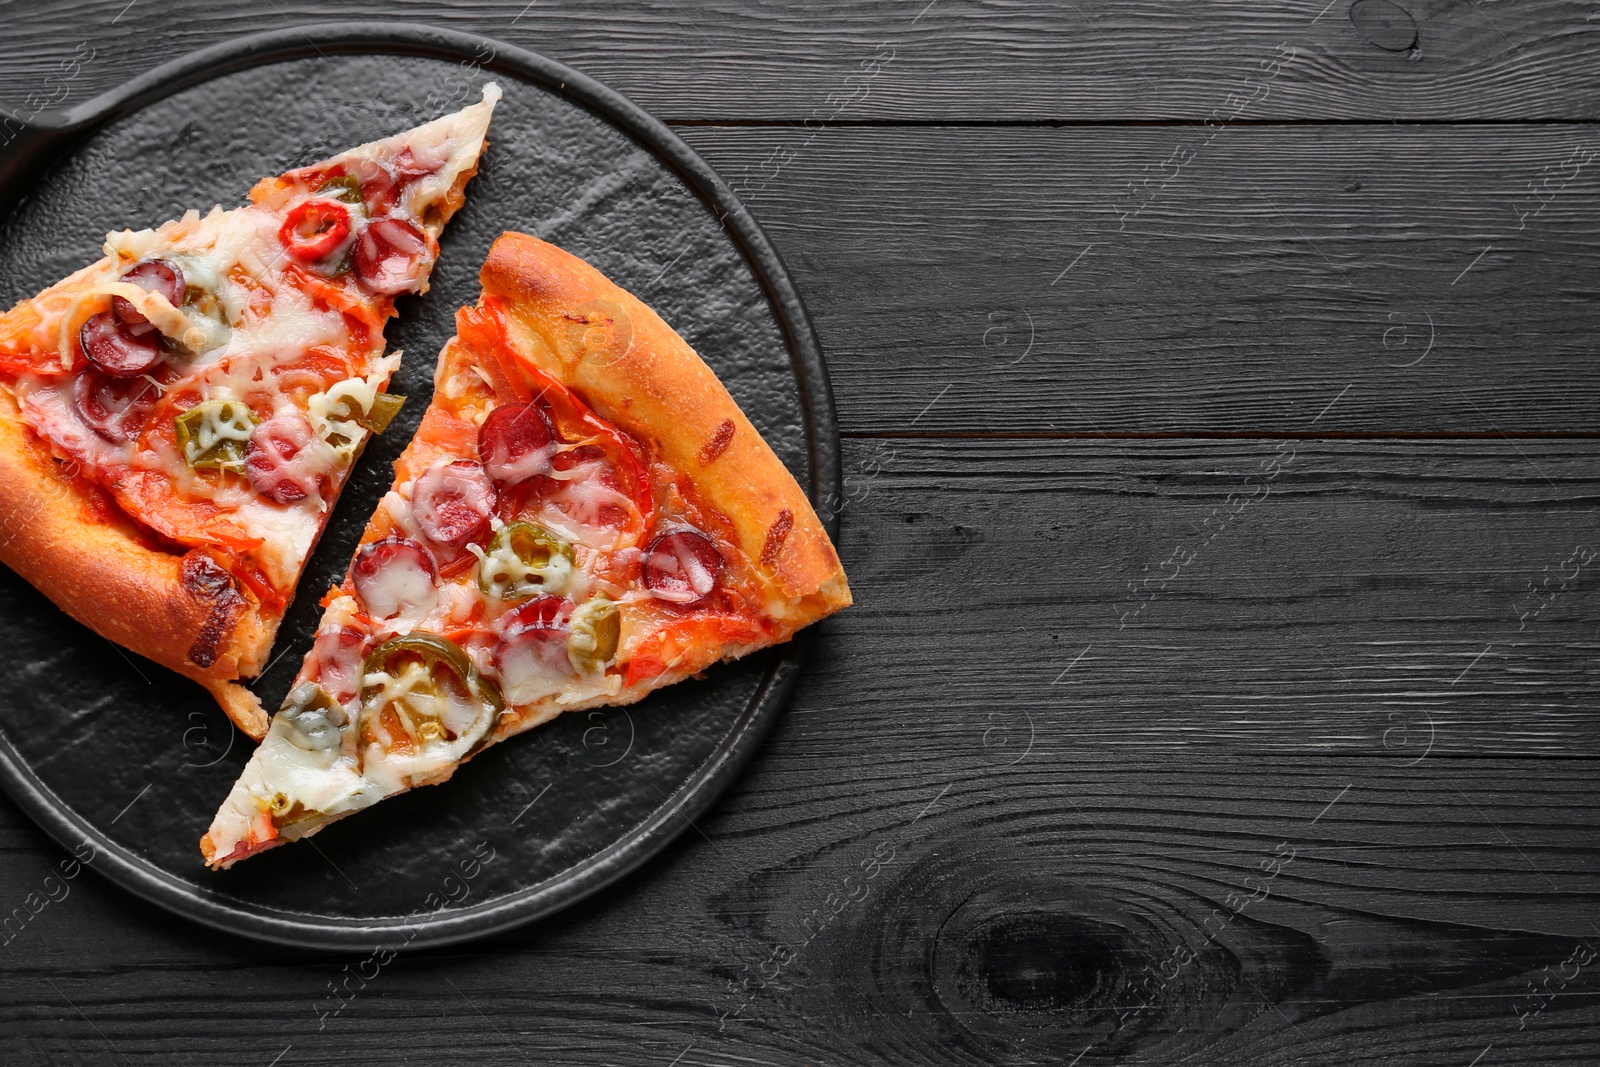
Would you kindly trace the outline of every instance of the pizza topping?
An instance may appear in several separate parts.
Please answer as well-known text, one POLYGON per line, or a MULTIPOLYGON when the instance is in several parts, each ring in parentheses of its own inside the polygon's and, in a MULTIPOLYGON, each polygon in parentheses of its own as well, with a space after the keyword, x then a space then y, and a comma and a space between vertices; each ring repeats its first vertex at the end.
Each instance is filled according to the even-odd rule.
POLYGON ((399 185, 404 186, 414 181, 435 174, 447 161, 448 151, 439 151, 444 145, 433 146, 433 152, 426 146, 419 144, 417 148, 428 158, 418 159, 412 147, 407 147, 396 155, 393 161, 393 169, 399 185))
POLYGON ((488 539, 496 501, 495 490, 481 464, 470 460, 458 460, 433 466, 417 480, 413 490, 413 514, 418 527, 425 537, 438 546, 460 550, 471 544, 480 544, 488 539))
POLYGON ((261 496, 280 504, 292 504, 320 491, 325 485, 332 457, 326 450, 311 447, 315 439, 311 426, 302 415, 292 409, 255 426, 244 448, 244 470, 251 485, 261 496))
POLYGON ((401 410, 407 398, 402 395, 387 393, 377 393, 366 410, 354 410, 349 415, 349 419, 372 433, 381 435, 401 410))
POLYGON ((604 597, 595 597, 577 608, 571 619, 567 651, 572 666, 581 673, 592 674, 602 672, 615 656, 620 638, 621 622, 620 613, 616 603, 604 597))
POLYGON ((502 618, 500 636, 492 654, 492 661, 506 698, 514 705, 528 704, 559 691, 574 671, 568 652, 568 640, 574 607, 571 601, 559 596, 540 596, 517 607, 502 618))
POLYGON ((539 406, 531 403, 515 403, 495 407, 478 430, 478 454, 486 470, 498 483, 515 484, 549 472, 556 439, 549 418, 539 406))
POLYGON ((332 696, 316 683, 307 681, 292 689, 276 716, 282 735, 297 748, 307 752, 325 752, 340 747, 343 727, 349 722, 344 710, 332 696))
POLYGON ((245 449, 257 421, 246 404, 233 400, 214 399, 203 401, 176 418, 177 441, 186 463, 193 469, 214 469, 241 472, 245 470, 245 449))
POLYGON ((322 392, 311 394, 306 401, 306 413, 317 436, 328 443, 342 461, 351 460, 364 437, 363 430, 381 434, 398 411, 406 398, 378 392, 401 361, 396 353, 371 361, 371 372, 365 378, 351 377, 333 383, 322 392))
POLYGON ((437 172, 446 161, 443 157, 432 163, 419 162, 410 147, 403 149, 388 162, 366 157, 356 158, 339 168, 343 172, 341 177, 329 178, 324 185, 325 189, 337 182, 355 190, 355 202, 363 203, 369 212, 375 216, 389 213, 397 206, 401 193, 412 183, 437 172))
POLYGON ((495 716, 505 705, 495 684, 482 677, 460 646, 443 637, 430 634, 412 634, 391 639, 372 651, 365 664, 361 694, 362 740, 366 744, 409 755, 434 742, 459 743, 456 747, 464 750, 486 733, 495 716))
MULTIPOLYGON (((162 259, 152 259, 137 264, 122 275, 122 281, 136 285, 147 291, 161 294, 175 309, 184 304, 186 289, 183 272, 174 262, 162 259)), ((116 296, 112 298, 112 309, 120 320, 132 326, 150 326, 149 320, 137 310, 131 302, 124 297, 116 296)))
POLYGON ((367 640, 360 631, 348 626, 321 629, 314 639, 313 652, 317 666, 316 676, 321 687, 340 704, 349 703, 359 692, 362 680, 363 654, 367 640))
POLYGON ((700 603, 715 589, 723 567, 722 557, 710 540, 696 529, 682 529, 656 537, 644 555, 644 570, 645 584, 656 597, 666 602, 686 606, 700 603))
POLYGON ((120 378, 136 377, 152 370, 161 362, 164 352, 160 342, 161 335, 150 323, 134 312, 141 322, 131 324, 118 315, 114 309, 91 314, 79 330, 79 344, 86 358, 103 373, 120 378))
POLYGON ((396 177, 393 171, 379 159, 359 158, 350 161, 346 166, 347 176, 355 181, 359 197, 369 212, 375 215, 386 212, 394 205, 396 198, 396 177))
POLYGON ((426 236, 411 223, 395 216, 371 220, 362 230, 355 243, 353 254, 353 265, 357 276, 366 288, 378 294, 396 295, 414 290, 428 271, 429 250, 426 236))
POLYGON ((438 601, 437 576, 432 558, 423 546, 407 537, 389 537, 369 544, 361 549, 351 567, 352 581, 357 599, 368 613, 376 618, 387 619, 400 615, 416 617, 430 612, 438 601))
POLYGON ((500 527, 487 554, 474 545, 468 547, 479 557, 478 584, 483 593, 492 599, 513 602, 548 593, 565 593, 574 576, 573 552, 571 546, 544 528, 528 522, 514 522, 500 527))
POLYGON ((91 368, 83 371, 73 382, 73 406, 84 423, 106 441, 119 444, 135 440, 144 427, 151 411, 162 395, 161 389, 148 377, 113 379, 91 368))
POLYGON ((365 207, 361 185, 357 178, 350 174, 345 173, 328 177, 316 191, 318 196, 328 196, 354 206, 365 207))
POLYGON ((279 238, 291 258, 305 265, 323 264, 342 248, 350 236, 352 223, 350 209, 340 201, 318 197, 304 201, 289 211, 279 231, 279 238))

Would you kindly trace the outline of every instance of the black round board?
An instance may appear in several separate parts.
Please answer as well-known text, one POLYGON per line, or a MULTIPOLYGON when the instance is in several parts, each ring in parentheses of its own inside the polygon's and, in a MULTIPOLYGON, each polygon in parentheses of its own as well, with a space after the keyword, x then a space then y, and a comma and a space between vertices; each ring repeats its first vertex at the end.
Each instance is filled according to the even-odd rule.
MULTIPOLYGON (((725 185, 671 132, 618 95, 558 63, 484 38, 414 26, 332 25, 246 38, 175 61, 71 112, 0 124, 0 302, 14 303, 97 258, 106 230, 154 226, 189 209, 239 205, 254 181, 474 103, 487 80, 503 87, 482 168, 445 236, 428 295, 403 299, 387 339, 408 354, 391 388, 412 398, 399 420, 363 456, 310 563, 257 692, 276 708, 311 641, 321 592, 337 580, 428 399, 436 353, 452 331, 454 309, 477 299, 477 272, 494 237, 510 228, 535 234, 580 255, 651 305, 706 358, 832 524, 839 474, 837 434, 822 356, 791 282, 768 242, 725 185)), ((412 792, 222 873, 205 870, 196 844, 251 750, 202 689, 82 628, 9 570, 0 576, 0 782, 47 832, 110 880, 177 913, 238 934, 323 949, 424 947, 480 936, 553 912, 626 874, 687 828, 739 771, 780 709, 798 669, 799 643, 719 667, 626 709, 571 714, 478 756, 445 785, 412 792)))

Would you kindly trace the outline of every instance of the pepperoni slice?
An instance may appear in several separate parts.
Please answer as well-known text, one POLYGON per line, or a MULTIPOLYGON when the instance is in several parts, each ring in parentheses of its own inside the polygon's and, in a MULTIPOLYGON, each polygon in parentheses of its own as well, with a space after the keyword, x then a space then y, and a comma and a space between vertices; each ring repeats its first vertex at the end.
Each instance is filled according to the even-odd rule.
MULTIPOLYGON (((110 311, 89 317, 78 334, 78 345, 91 363, 114 378, 130 378, 147 373, 162 360, 162 336, 128 299, 116 296, 110 300, 110 311)), ((122 280, 151 293, 160 293, 172 307, 179 307, 184 301, 184 274, 178 265, 164 259, 146 259, 122 275, 122 280)))
MULTIPOLYGON (((149 292, 160 293, 176 308, 183 304, 186 290, 183 273, 177 265, 163 259, 152 259, 137 264, 122 275, 121 281, 139 286, 149 292)), ((123 297, 112 297, 112 308, 118 319, 131 326, 143 326, 148 330, 153 328, 145 317, 139 313, 132 303, 123 297)))
POLYGON ((314 649, 317 665, 317 680, 325 692, 341 705, 347 703, 358 694, 361 686, 366 638, 361 632, 349 627, 318 631, 314 641, 314 649))
POLYGON ((83 422, 99 436, 114 443, 125 443, 138 437, 162 394, 160 389, 147 378, 121 379, 109 377, 92 368, 86 368, 73 383, 73 404, 83 422))
POLYGON ((291 504, 307 498, 310 487, 317 487, 315 477, 293 467, 293 462, 313 439, 314 434, 308 422, 298 412, 287 412, 260 423, 253 429, 245 447, 245 473, 253 489, 262 496, 281 504, 291 504))
MULTIPOLYGON (((148 373, 161 362, 163 355, 158 331, 134 311, 140 322, 130 323, 122 320, 115 311, 103 311, 89 317, 80 329, 79 342, 85 357, 103 373, 118 378, 131 378, 148 373)), ((132 306, 127 300, 123 302, 131 310, 132 306)))
POLYGON ((368 290, 382 295, 395 295, 413 290, 425 275, 428 246, 424 233, 401 218, 385 217, 372 220, 363 228, 355 243, 353 254, 353 264, 357 277, 368 290))
POLYGON ((395 174, 381 161, 363 158, 351 161, 346 168, 347 172, 357 180, 362 199, 371 215, 386 212, 396 202, 398 185, 395 174))
POLYGON ((692 529, 683 529, 657 537, 649 547, 644 558, 644 583, 657 598, 674 604, 691 605, 703 601, 715 588, 723 567, 723 560, 716 548, 704 534, 692 529))
POLYGON ((395 206, 405 186, 418 179, 436 172, 444 161, 431 166, 418 162, 409 147, 401 151, 388 165, 379 160, 364 158, 353 160, 336 170, 349 174, 357 180, 362 198, 370 213, 375 216, 386 214, 395 206))
POLYGON ((513 403, 494 408, 478 431, 478 454, 487 473, 499 483, 515 484, 549 471, 555 435, 548 416, 539 406, 529 403, 513 403))
POLYGON ((416 616, 424 615, 437 604, 436 570, 432 558, 424 547, 415 541, 396 536, 369 543, 359 552, 351 568, 352 579, 357 599, 370 615, 387 619, 403 613, 416 616))
POLYGON ((402 186, 423 177, 428 176, 438 171, 446 160, 442 157, 431 163, 419 161, 415 158, 412 148, 408 146, 394 157, 393 166, 398 182, 402 186))
POLYGON ((502 617, 500 638, 492 653, 492 661, 506 699, 513 704, 526 704, 557 691, 573 671, 566 647, 574 604, 561 596, 540 596, 524 603, 502 617))
POLYGON ((490 518, 495 509, 496 492, 483 466, 471 460, 460 460, 432 468, 417 479, 413 491, 413 517, 424 536, 434 544, 462 550, 469 544, 487 542, 491 531, 490 518))

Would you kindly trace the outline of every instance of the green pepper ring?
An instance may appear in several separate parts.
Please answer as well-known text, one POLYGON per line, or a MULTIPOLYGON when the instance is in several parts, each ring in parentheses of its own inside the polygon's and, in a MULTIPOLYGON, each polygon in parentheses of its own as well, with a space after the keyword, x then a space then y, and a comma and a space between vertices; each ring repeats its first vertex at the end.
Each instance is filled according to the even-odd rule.
MULTIPOLYGON (((523 521, 515 521, 501 527, 492 540, 488 554, 492 555, 509 545, 516 556, 526 566, 533 566, 523 554, 517 550, 516 538, 525 538, 546 551, 551 560, 558 554, 566 560, 570 567, 573 563, 572 549, 564 540, 537 524, 523 521)), ((519 590, 514 587, 507 589, 500 599, 511 602, 526 600, 550 591, 541 586, 530 590, 519 590)), ((478 583, 481 591, 487 596, 494 596, 492 585, 481 563, 478 570, 478 583)))
POLYGON ((568 642, 568 657, 574 668, 581 674, 601 673, 615 657, 620 637, 621 616, 616 603, 605 597, 595 597, 577 608, 572 617, 568 642), (582 626, 593 639, 593 650, 582 650, 574 640, 578 635, 582 626))
MULTIPOLYGON (((363 676, 370 673, 389 673, 392 659, 403 654, 417 655, 428 666, 430 674, 442 664, 453 673, 489 714, 485 737, 493 724, 495 716, 505 709, 504 699, 492 680, 482 677, 465 653, 458 645, 444 637, 430 634, 410 634, 393 638, 381 644, 368 655, 363 667, 363 676)), ((380 688, 363 682, 360 693, 363 717, 367 714, 367 704, 380 688)))
POLYGON ((244 471, 245 453, 245 442, 232 438, 221 441, 204 452, 190 459, 189 454, 198 423, 204 420, 204 411, 211 405, 223 410, 233 409, 244 412, 244 417, 252 428, 261 422, 243 401, 214 399, 201 402, 175 417, 176 440, 181 453, 192 468, 226 470, 238 473, 244 471))

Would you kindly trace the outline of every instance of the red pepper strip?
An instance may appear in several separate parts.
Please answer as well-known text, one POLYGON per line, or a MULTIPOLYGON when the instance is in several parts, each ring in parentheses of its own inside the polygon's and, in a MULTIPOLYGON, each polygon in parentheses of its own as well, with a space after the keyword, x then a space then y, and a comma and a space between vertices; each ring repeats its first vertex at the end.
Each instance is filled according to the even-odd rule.
POLYGON ((326 259, 348 238, 351 228, 350 210, 342 203, 327 199, 311 199, 303 202, 291 210, 280 228, 279 237, 291 257, 302 263, 317 263, 326 259))
POLYGON ((459 340, 478 357, 477 362, 489 375, 497 403, 502 404, 528 402, 534 393, 519 375, 508 374, 499 357, 501 349, 508 347, 503 312, 496 304, 484 308, 464 307, 457 312, 457 323, 459 340))
POLYGON ((272 585, 262 570, 254 562, 242 559, 236 559, 232 568, 232 574, 255 595, 263 608, 270 612, 279 613, 288 605, 285 596, 272 585))
POLYGON ((381 332, 386 316, 392 313, 392 301, 385 298, 375 302, 350 290, 344 284, 315 276, 293 262, 284 266, 284 277, 299 290, 323 305, 345 315, 351 326, 352 348, 363 351, 371 334, 381 332))
POLYGON ((709 649, 713 661, 727 644, 751 642, 762 637, 764 632, 751 620, 727 615, 717 614, 692 616, 656 629, 637 644, 627 664, 624 675, 624 686, 631 686, 674 669, 699 670, 705 666, 704 655, 709 649))

